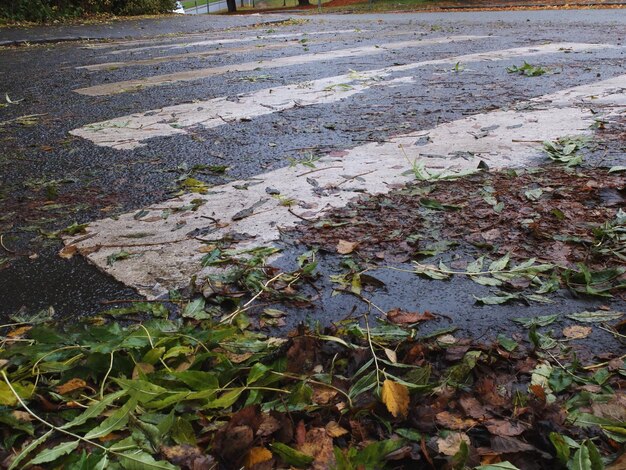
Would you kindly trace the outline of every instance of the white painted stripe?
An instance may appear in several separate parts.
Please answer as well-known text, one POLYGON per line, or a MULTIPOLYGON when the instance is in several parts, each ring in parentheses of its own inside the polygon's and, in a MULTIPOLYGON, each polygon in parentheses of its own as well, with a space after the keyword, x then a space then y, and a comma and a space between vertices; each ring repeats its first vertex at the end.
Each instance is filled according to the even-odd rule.
POLYGON ((194 81, 231 72, 253 71, 253 70, 291 66, 350 57, 360 57, 380 54, 392 50, 450 42, 480 39, 485 36, 458 36, 447 38, 439 38, 428 40, 418 40, 389 43, 379 46, 365 46, 356 48, 340 49, 325 52, 284 57, 262 61, 258 61, 208 68, 191 70, 155 76, 77 89, 73 90, 78 93, 90 96, 100 96, 140 90, 148 87, 157 86, 187 81, 194 81))
POLYGON ((263 51, 289 47, 295 45, 290 42, 282 42, 284 43, 240 47, 234 48, 222 48, 199 52, 195 52, 155 57, 144 59, 124 61, 110 62, 75 67, 81 69, 92 71, 98 71, 115 69, 132 66, 152 65, 165 62, 179 61, 191 58, 200 58, 215 55, 243 53, 253 51, 263 51))
POLYGON ((326 31, 318 31, 298 33, 292 33, 265 35, 249 36, 241 38, 222 38, 191 42, 155 45, 135 48, 130 48, 108 52, 108 54, 121 54, 138 52, 156 49, 164 50, 169 49, 177 49, 202 46, 211 46, 225 44, 230 44, 266 40, 305 37, 313 37, 321 35, 332 35, 356 33, 362 33, 369 30, 347 29, 346 30, 326 31))
POLYGON ((156 137, 163 137, 187 133, 189 128, 197 126, 211 128, 227 123, 269 114, 299 106, 305 106, 335 102, 363 92, 373 86, 384 86, 398 82, 381 80, 394 72, 410 71, 425 66, 454 64, 458 62, 465 64, 480 61, 502 60, 557 52, 562 49, 578 52, 617 46, 598 44, 555 43, 551 44, 478 53, 420 62, 330 77, 308 82, 261 90, 251 93, 239 95, 235 102, 224 97, 191 103, 178 105, 122 117, 92 124, 71 131, 70 134, 87 139, 98 145, 121 149, 131 149, 143 146, 146 140, 156 137))
POLYGON ((88 228, 89 235, 65 239, 66 244, 74 244, 93 263, 106 272, 150 298, 162 295, 169 289, 186 285, 193 274, 203 277, 200 267, 202 240, 217 240, 229 233, 247 234, 255 238, 239 244, 239 248, 267 245, 279 238, 279 228, 293 227, 299 221, 280 201, 269 196, 265 190, 268 186, 281 192, 281 196, 299 201, 300 207, 291 209, 307 218, 318 218, 333 207, 342 207, 360 191, 371 193, 386 193, 399 184, 408 182, 412 177, 403 174, 409 167, 408 161, 418 160, 430 168, 460 169, 475 168, 481 159, 493 169, 529 165, 540 153, 538 142, 567 135, 580 135, 590 133, 590 126, 598 116, 589 110, 591 102, 595 112, 605 110, 617 116, 626 111, 626 74, 612 79, 573 88, 531 100, 519 111, 495 111, 477 115, 440 125, 427 132, 416 132, 395 138, 384 144, 373 143, 354 148, 341 158, 327 157, 317 162, 315 173, 303 167, 283 168, 255 177, 246 190, 236 189, 246 182, 240 181, 217 187, 208 195, 190 194, 146 208, 148 216, 136 221, 133 213, 91 223, 88 228), (107 257, 123 249, 132 254, 131 258, 107 265, 107 257), (175 211, 200 198, 206 202, 195 211, 175 211), (306 182, 307 177, 315 179, 319 187, 333 189, 322 195, 306 182), (254 206, 254 215, 238 220, 232 220, 234 215, 254 206), (469 159, 456 158, 452 151, 465 151, 474 153, 469 159), (491 129, 486 137, 476 139, 473 135, 484 128, 491 129), (427 135, 430 141, 424 145, 416 145, 416 140, 427 135), (133 238, 139 233, 148 234, 141 239, 133 238), (165 219, 161 217, 165 210, 171 214, 165 219))

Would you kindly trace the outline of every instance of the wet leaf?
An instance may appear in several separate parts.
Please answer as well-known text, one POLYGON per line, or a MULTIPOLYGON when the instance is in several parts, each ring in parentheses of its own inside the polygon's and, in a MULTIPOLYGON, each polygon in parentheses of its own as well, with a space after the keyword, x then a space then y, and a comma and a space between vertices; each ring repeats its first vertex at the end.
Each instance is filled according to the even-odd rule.
POLYGON ((202 320, 209 319, 212 317, 204 311, 205 304, 205 300, 203 297, 199 297, 187 304, 185 308, 182 313, 182 316, 186 318, 191 318, 197 320, 202 320))
POLYGON ((387 317, 390 322, 397 324, 412 324, 424 321, 431 320, 436 318, 433 314, 427 311, 423 313, 413 312, 407 312, 401 309, 397 308, 391 310, 387 313, 387 317))
POLYGON ((612 311, 599 310, 597 311, 587 311, 566 315, 568 319, 569 318, 576 321, 588 323, 599 322, 606 322, 616 320, 620 318, 624 315, 622 312, 612 311))
POLYGON ((409 392, 406 386, 388 379, 386 379, 383 383, 381 394, 381 398, 390 413, 395 417, 405 417, 408 413, 408 409, 410 401, 409 392))
POLYGON ((590 327, 575 325, 564 327, 563 332, 563 336, 569 339, 583 339, 590 335, 593 329, 590 327))
POLYGON ((336 248, 338 253, 341 254, 347 254, 351 253, 356 249, 359 244, 359 242, 351 242, 344 240, 339 240, 339 241, 336 248))
POLYGON ((559 314, 553 314, 555 315, 550 315, 534 317, 522 317, 514 318, 513 321, 521 325, 525 328, 530 328, 534 326, 542 327, 547 326, 554 322, 558 318, 559 314))
POLYGON ((507 461, 503 461, 505 462, 500 462, 491 464, 483 465, 477 467, 476 466, 474 470, 520 470, 519 468, 507 461))

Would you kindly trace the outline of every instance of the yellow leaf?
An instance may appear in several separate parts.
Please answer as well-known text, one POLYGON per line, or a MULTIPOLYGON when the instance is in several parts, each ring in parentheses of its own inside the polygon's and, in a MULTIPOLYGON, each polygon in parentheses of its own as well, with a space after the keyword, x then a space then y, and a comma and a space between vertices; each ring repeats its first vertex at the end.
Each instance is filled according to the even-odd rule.
POLYGON ((252 447, 248 453, 244 462, 245 469, 250 469, 256 464, 268 461, 272 459, 272 453, 267 449, 263 447, 252 447))
POLYGON ((410 400, 408 388, 405 385, 386 379, 383 384, 382 389, 382 400, 388 410, 394 417, 405 416, 408 414, 408 409, 410 400))
POLYGON ((342 427, 336 422, 334 421, 330 421, 325 427, 325 428, 327 435, 333 438, 335 437, 339 437, 348 433, 348 431, 342 427))

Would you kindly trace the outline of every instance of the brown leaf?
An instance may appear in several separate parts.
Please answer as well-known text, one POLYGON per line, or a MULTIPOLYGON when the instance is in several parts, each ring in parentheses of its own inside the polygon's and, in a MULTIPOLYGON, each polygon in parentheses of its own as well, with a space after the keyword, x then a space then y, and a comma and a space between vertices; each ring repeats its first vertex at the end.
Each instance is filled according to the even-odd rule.
POLYGON ((215 462, 214 458, 209 455, 207 455, 198 447, 186 444, 171 446, 164 446, 160 449, 165 459, 175 465, 192 470, 207 470, 214 468, 215 462))
POLYGON ((436 415, 436 422, 440 425, 449 429, 456 430, 464 430, 473 427, 477 422, 472 419, 464 419, 447 411, 443 411, 436 415))
POLYGON ((264 447, 252 447, 248 453, 244 461, 244 465, 246 469, 250 469, 256 465, 260 463, 266 462, 272 460, 273 457, 270 451, 264 447))
POLYGON ((78 251, 78 249, 76 245, 67 245, 62 248, 59 252, 59 256, 64 259, 71 259, 78 251))
POLYGON ((339 240, 336 247, 338 253, 341 254, 347 254, 351 253, 356 249, 359 244, 359 242, 351 242, 344 240, 339 240))
POLYGON ((278 420, 274 417, 268 414, 263 414, 261 422, 256 433, 257 436, 262 437, 267 437, 271 435, 275 432, 279 430, 281 426, 278 420))
POLYGON ((522 424, 518 422, 512 422, 505 420, 493 419, 484 423, 485 426, 490 433, 494 435, 503 436, 516 436, 522 434, 527 428, 522 424))
POLYGON ((28 325, 27 326, 23 326, 15 329, 9 332, 6 336, 10 338, 19 338, 23 337, 25 333, 27 333, 31 328, 32 330, 32 326, 28 325))
POLYGON ((396 418, 400 416, 405 417, 408 413, 408 409, 410 401, 409 392, 408 388, 405 385, 386 379, 383 383, 381 394, 381 398, 390 413, 396 418))
POLYGON ((337 395, 338 391, 328 387, 320 386, 313 386, 313 402, 319 405, 326 405, 337 395))
POLYGON ((342 427, 336 422, 334 421, 330 421, 325 427, 326 432, 329 436, 333 438, 335 437, 339 437, 348 433, 348 431, 342 427))
POLYGON ((445 438, 437 438, 436 442, 438 451, 443 454, 449 456, 453 456, 460 450, 461 444, 464 440, 468 446, 471 444, 469 437, 464 433, 460 433, 452 432, 445 438))
POLYGON ((332 467, 335 461, 333 443, 333 441, 324 428, 314 428, 307 431, 304 443, 299 446, 298 450, 315 458, 311 467, 315 470, 325 470, 332 467))
POLYGON ((135 380, 139 379, 143 374, 148 374, 154 372, 155 369, 153 365, 145 363, 137 363, 134 368, 132 374, 132 379, 135 380))
POLYGON ((469 396, 464 396, 459 399, 459 403, 461 407, 465 413, 472 418, 480 420, 485 419, 490 417, 492 415, 480 403, 475 397, 469 396))
POLYGON ((588 326, 575 325, 571 325, 563 328, 563 336, 569 339, 583 339, 587 337, 592 332, 592 328, 588 326))
POLYGON ((56 386, 56 390, 59 394, 63 395, 71 392, 77 390, 87 387, 87 383, 83 380, 78 378, 74 378, 62 385, 56 386))
POLYGON ((426 311, 422 314, 415 312, 408 312, 399 308, 395 308, 387 312, 387 319, 391 322, 397 324, 411 324, 434 319, 436 318, 431 312, 426 311))

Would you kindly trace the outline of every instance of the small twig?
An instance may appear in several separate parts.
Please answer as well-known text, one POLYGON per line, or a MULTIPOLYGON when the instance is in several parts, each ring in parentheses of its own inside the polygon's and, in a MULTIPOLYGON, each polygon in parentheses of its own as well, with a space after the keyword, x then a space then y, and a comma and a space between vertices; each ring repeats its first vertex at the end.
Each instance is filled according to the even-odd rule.
POLYGON ((367 306, 373 307, 381 313, 386 317, 387 313, 371 301, 360 294, 357 293, 347 289, 339 288, 334 288, 334 290, 340 292, 350 294, 355 296, 367 304, 369 305, 367 306))
POLYGON ((114 351, 111 351, 110 356, 110 364, 108 369, 102 381, 100 389, 100 400, 104 399, 104 391, 106 382, 111 372, 113 367, 114 351))
POLYGON ((366 314, 364 317, 366 326, 367 336, 368 343, 373 356, 375 366, 376 370, 376 377, 377 381, 376 386, 377 394, 381 393, 380 392, 380 371, 377 356, 372 343, 369 325, 368 318, 366 314))
MULTIPOLYGON (((598 368, 603 367, 609 364, 610 361, 605 361, 607 362, 604 362, 588 366, 583 367, 582 369, 585 370, 592 370, 598 368)), ((616 359, 621 360, 622 360, 626 359, 626 354, 625 354, 616 359)))
POLYGON ((370 174, 376 171, 377 170, 372 170, 365 172, 361 173, 349 178, 347 178, 343 181, 337 184, 336 187, 338 187, 345 183, 353 180, 357 178, 365 175, 370 174))
POLYGON ((150 299, 152 300, 144 299, 115 299, 113 300, 101 300, 99 304, 106 305, 120 303, 161 303, 165 302, 170 303, 180 303, 184 300, 168 300, 150 299))
POLYGON ((0 234, 0 245, 6 252, 14 254, 16 252, 7 248, 4 244, 3 240, 4 234, 0 234))
POLYGON ((265 290, 270 284, 285 274, 281 272, 267 281, 263 286, 263 288, 241 307, 238 307, 234 312, 220 320, 220 324, 227 323, 231 323, 239 314, 248 309, 248 308, 265 290))
POLYGON ((316 219, 309 219, 301 216, 296 213, 289 207, 288 210, 288 212, 294 216, 299 219, 307 222, 311 222, 315 220, 316 219))
POLYGON ((322 168, 318 168, 299 174, 295 176, 299 177, 303 176, 313 173, 330 169, 340 169, 344 168, 343 165, 341 166, 331 166, 322 168))

